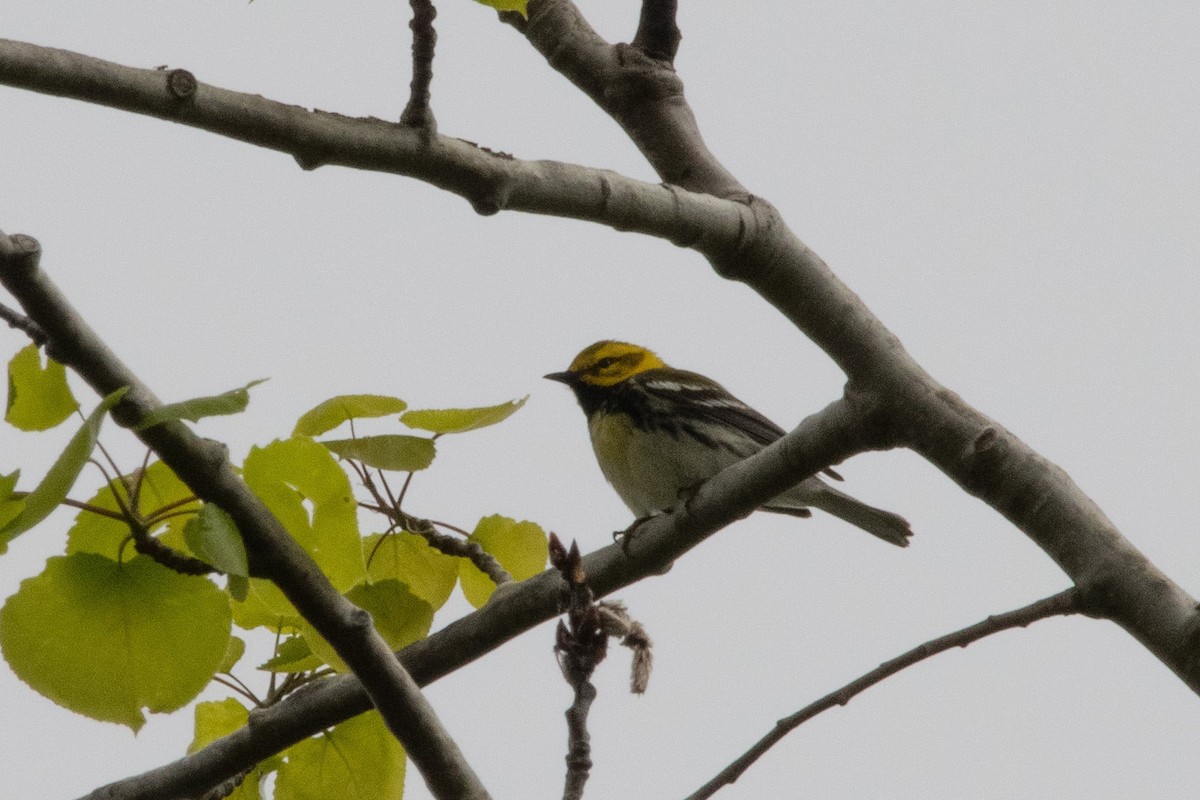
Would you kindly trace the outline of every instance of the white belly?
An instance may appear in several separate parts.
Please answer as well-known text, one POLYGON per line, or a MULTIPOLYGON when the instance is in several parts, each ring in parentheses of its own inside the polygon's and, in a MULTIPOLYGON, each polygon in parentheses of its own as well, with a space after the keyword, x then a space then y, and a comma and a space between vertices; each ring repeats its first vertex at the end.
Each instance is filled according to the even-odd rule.
POLYGON ((604 416, 596 415, 588 423, 594 449, 602 471, 617 493, 634 514, 640 517, 674 507, 686 493, 727 465, 739 459, 728 450, 708 448, 685 434, 677 438, 663 432, 634 431, 631 419, 622 413, 604 416))

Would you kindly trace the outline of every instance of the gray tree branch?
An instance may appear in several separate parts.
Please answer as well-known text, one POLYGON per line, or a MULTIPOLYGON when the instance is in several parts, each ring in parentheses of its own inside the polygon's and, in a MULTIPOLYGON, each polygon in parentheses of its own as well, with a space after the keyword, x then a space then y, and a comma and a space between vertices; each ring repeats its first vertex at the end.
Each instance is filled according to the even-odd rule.
MULTIPOLYGON (((833 274, 824 261, 800 241, 768 202, 746 196, 753 219, 735 247, 704 251, 718 274, 750 285, 829 355, 849 377, 848 398, 873 406, 877 422, 890 430, 882 437, 922 455, 968 492, 988 503, 1024 532, 1062 568, 1080 590, 1089 614, 1111 618, 1136 638, 1195 691, 1200 693, 1200 620, 1194 600, 1136 549, 1063 470, 1039 455, 1009 431, 969 405, 922 369, 881 321, 833 274)), ((591 29, 571 0, 530 0, 530 20, 522 31, 553 67, 586 92, 619 123, 664 180, 718 196, 735 196, 737 184, 703 143, 677 76, 667 65, 652 59, 630 59, 621 45, 608 45, 591 29)))
POLYGON ((400 123, 418 128, 428 134, 436 131, 436 122, 431 106, 430 86, 433 78, 432 67, 437 37, 433 24, 437 12, 431 0, 409 0, 414 14, 409 26, 412 32, 412 76, 410 84, 410 97, 400 117, 400 123))
POLYGON ((466 198, 479 214, 492 214, 505 209, 593 221, 620 230, 648 234, 708 253, 737 244, 739 232, 751 223, 744 206, 712 196, 630 179, 616 173, 552 161, 525 161, 489 151, 470 142, 372 118, 355 118, 276 102, 257 95, 227 90, 201 83, 184 70, 165 71, 133 68, 67 51, 0 39, 0 84, 78 100, 174 122, 291 155, 306 170, 326 165, 405 175, 466 198))
POLYGON ((681 39, 681 33, 676 22, 677 0, 643 0, 638 27, 632 44, 650 56, 671 63, 675 58, 681 39))
MULTIPOLYGON (((928 375, 870 310, 790 231, 770 204, 749 194, 705 146, 678 77, 668 66, 627 45, 611 45, 600 39, 568 0, 531 0, 529 21, 518 26, 552 66, 586 92, 624 128, 668 186, 651 186, 610 173, 553 162, 525 162, 496 155, 463 141, 439 136, 424 144, 416 131, 376 120, 357 120, 285 105, 188 81, 185 74, 137 70, 61 51, 0 40, 0 83, 84 100, 167 119, 293 154, 304 167, 333 164, 409 175, 467 198, 481 214, 507 209, 574 217, 665 238, 704 254, 720 275, 749 284, 832 357, 850 379, 839 412, 867 425, 857 436, 871 447, 906 446, 921 454, 967 491, 993 506, 1049 554, 1075 584, 1085 613, 1114 619, 1196 691, 1200 691, 1200 624, 1193 599, 1134 548, 1065 473, 928 375)), ((678 556, 665 531, 703 537, 797 480, 858 450, 808 444, 791 435, 756 457, 726 470, 703 487, 686 512, 655 519, 642 528, 633 550, 640 564, 665 563, 678 556), (808 458, 816 452, 832 455, 826 460, 808 458)), ((521 585, 510 595, 537 608, 498 602, 520 624, 545 611, 535 586, 521 585)), ((603 569, 588 567, 595 580, 602 580, 603 569)), ((488 607, 477 613, 495 621, 488 607)))
MULTIPOLYGON (((135 432, 189 487, 198 498, 217 504, 233 518, 244 540, 252 573, 272 580, 300 612, 332 646, 357 675, 373 703, 423 775, 433 794, 440 798, 485 798, 489 796, 412 678, 373 627, 369 614, 354 606, 340 594, 271 513, 234 472, 222 445, 197 437, 185 424, 174 420, 135 432)), ((121 425, 134 429, 147 413, 161 403, 100 339, 39 267, 40 247, 30 236, 6 236, 0 231, 0 281, 48 337, 57 359, 74 370, 103 397, 125 386, 130 390, 112 413, 121 425)))
POLYGON ((1051 617, 1078 613, 1078 590, 1070 589, 1015 610, 994 615, 976 624, 924 643, 884 663, 851 682, 776 723, 772 730, 710 781, 685 800, 706 800, 724 786, 732 784, 756 761, 772 747, 801 725, 819 714, 836 706, 843 706, 863 691, 910 666, 955 647, 965 647, 987 636, 1017 627, 1026 627, 1034 622, 1051 617))
MULTIPOLYGON (((627 556, 620 545, 611 545, 585 556, 582 563, 595 597, 603 597, 645 578, 661 575, 664 568, 726 525, 743 517, 790 485, 798 470, 810 475, 862 451, 861 421, 842 400, 807 418, 788 435, 747 460, 731 466, 704 484, 688 503, 671 514, 656 516, 640 527, 627 556)), ((270 708, 253 711, 252 724, 227 735, 199 751, 162 767, 96 789, 85 800, 155 800, 187 796, 247 769, 296 742, 371 708, 370 701, 355 675, 328 678, 270 708)), ((485 655, 520 634, 560 614, 561 578, 557 570, 548 570, 537 577, 499 589, 484 607, 398 652, 399 660, 422 687, 485 655)))

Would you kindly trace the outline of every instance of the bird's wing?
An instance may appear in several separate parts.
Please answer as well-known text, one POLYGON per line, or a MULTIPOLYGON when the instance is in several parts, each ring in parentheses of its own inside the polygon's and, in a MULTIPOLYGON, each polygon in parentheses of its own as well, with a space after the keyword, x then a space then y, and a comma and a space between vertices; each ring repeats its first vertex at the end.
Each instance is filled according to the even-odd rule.
MULTIPOLYGON (((687 409, 687 416, 712 424, 732 426, 742 431, 760 446, 766 446, 784 435, 785 431, 759 412, 734 396, 720 384, 700 374, 682 370, 652 370, 645 374, 643 386, 648 393, 666 403, 684 401, 679 408, 687 409)), ((842 476, 830 467, 821 471, 834 480, 843 481, 842 476)))
POLYGON ((782 437, 784 432, 779 426, 731 394, 718 383, 700 374, 679 370, 664 371, 652 370, 644 374, 642 387, 652 396, 670 404, 681 415, 712 424, 731 426, 743 432, 762 447, 782 437))

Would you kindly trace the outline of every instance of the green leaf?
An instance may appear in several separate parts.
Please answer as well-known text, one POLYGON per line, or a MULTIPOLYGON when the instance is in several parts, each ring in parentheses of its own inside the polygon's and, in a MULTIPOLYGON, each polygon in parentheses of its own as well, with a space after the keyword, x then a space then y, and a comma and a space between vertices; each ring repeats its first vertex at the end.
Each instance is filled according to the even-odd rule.
POLYGON ((360 418, 374 418, 402 412, 407 408, 407 404, 398 398, 378 395, 360 394, 338 396, 325 401, 304 414, 298 419, 292 435, 318 436, 334 428, 351 419, 360 418))
MULTIPOLYGON (((128 504, 128 494, 125 487, 140 482, 137 511, 145 519, 151 519, 161 510, 169 507, 172 512, 199 511, 200 501, 194 498, 191 489, 185 485, 165 463, 156 460, 143 470, 116 480, 101 488, 86 502, 90 506, 110 511, 118 511, 118 506, 113 493, 118 491, 128 504)), ((76 515, 74 524, 68 532, 67 553, 90 552, 120 561, 120 549, 129 536, 129 529, 123 521, 82 509, 76 515)), ((188 550, 183 535, 183 529, 190 518, 189 514, 179 514, 163 519, 154 520, 148 527, 148 532, 161 535, 162 542, 178 549, 188 550)))
POLYGON ((229 673, 242 657, 245 652, 245 641, 237 636, 231 635, 221 662, 216 671, 219 673, 229 673))
POLYGON ((407 412, 401 416, 401 421, 410 427, 442 434, 465 432, 491 426, 503 421, 523 407, 528 398, 526 397, 493 406, 463 409, 417 410, 407 412))
POLYGON ((247 555, 242 538, 232 518, 217 506, 210 503, 203 505, 197 514, 189 519, 184 528, 183 535, 189 549, 198 557, 227 575, 245 578, 249 577, 247 555))
POLYGON ((527 18, 527 0, 476 0, 481 4, 491 7, 499 11, 515 11, 527 18))
MULTIPOLYGON (((478 543, 489 553, 518 581, 526 579, 543 571, 548 557, 548 539, 542 528, 534 522, 518 521, 499 515, 492 515, 481 519, 469 539, 478 543)), ((465 597, 477 609, 485 604, 496 587, 495 583, 465 558, 459 560, 459 580, 465 597)))
POLYGON ((294 632, 301 619, 300 615, 275 584, 265 579, 252 578, 247 581, 244 593, 234 596, 231 588, 233 599, 233 620, 238 627, 248 630, 258 627, 264 627, 271 631, 294 632))
POLYGON ((356 460, 379 469, 399 471, 415 471, 425 469, 431 464, 436 452, 435 444, 431 439, 407 435, 392 434, 341 440, 319 442, 339 456, 356 460))
POLYGON ((89 416, 36 488, 25 497, 25 504, 20 514, 8 522, 0 531, 0 545, 6 544, 18 535, 28 530, 47 517, 66 497, 94 449, 102 423, 109 410, 118 403, 129 389, 124 387, 105 398, 89 416))
POLYGON ((43 574, 26 580, 0 611, 0 648, 13 671, 34 689, 58 704, 94 719, 124 724, 137 731, 145 721, 143 708, 153 712, 172 712, 192 700, 207 684, 224 657, 229 640, 230 612, 227 596, 205 578, 179 575, 141 555, 122 565, 95 554, 80 553, 50 559, 43 574))
MULTIPOLYGON (((342 592, 365 579, 366 574, 357 523, 357 506, 346 474, 323 446, 302 436, 252 448, 244 463, 243 476, 246 482, 306 552, 310 555, 336 588, 342 592)), ((248 599, 234 606, 235 621, 242 627, 266 626, 273 630, 280 626, 291 628, 298 621, 298 614, 274 584, 260 579, 251 579, 248 599)))
POLYGON ((395 738, 387 729, 377 711, 370 711, 343 722, 315 737, 301 742, 285 751, 285 763, 280 767, 275 786, 275 800, 378 800, 382 798, 398 798, 402 797, 405 767, 405 753, 395 738))
POLYGON ((358 531, 357 506, 346 474, 323 446, 306 437, 295 437, 252 449, 244 463, 244 479, 295 539, 318 564, 339 591, 343 591, 365 579, 365 568, 358 531))
POLYGON ((444 605, 452 592, 458 577, 458 558, 447 555, 430 546, 423 537, 409 532, 397 532, 386 536, 385 540, 375 549, 382 535, 378 534, 367 537, 363 542, 364 555, 368 557, 375 551, 368 567, 369 578, 375 582, 390 579, 396 579, 407 585, 413 594, 429 603, 435 611, 444 605))
MULTIPOLYGON (((195 708, 194 739, 186 751, 191 755, 214 741, 243 727, 248 723, 249 712, 237 699, 227 698, 222 700, 198 703, 195 708)), ((259 784, 264 774, 277 768, 280 762, 278 756, 256 765, 233 792, 227 796, 227 800, 262 800, 259 784)))
POLYGON ((27 431, 42 431, 55 427, 78 409, 80 404, 74 397, 66 381, 65 367, 61 364, 47 357, 45 368, 42 367, 40 351, 36 345, 30 344, 18 352, 8 364, 9 390, 5 419, 16 428, 27 431))
POLYGON ((262 800, 263 796, 261 786, 261 782, 266 775, 278 768, 282 761, 277 755, 255 766, 242 780, 235 790, 222 800, 262 800))
MULTIPOLYGON (((377 583, 356 585, 346 596, 349 600, 372 615, 375 628, 393 650, 397 650, 427 636, 432 623, 433 610, 430 604, 415 595, 402 583, 396 580, 386 580, 377 583)), ((301 626, 313 654, 341 673, 349 670, 331 646, 305 621, 301 626)))
POLYGON ((226 590, 232 599, 239 602, 247 600, 249 593, 250 584, 248 579, 244 577, 233 575, 228 575, 227 578, 226 590))
POLYGON ((297 635, 284 640, 277 649, 277 654, 257 668, 265 671, 291 673, 311 671, 322 666, 326 663, 313 654, 308 642, 303 636, 297 635))
POLYGON ((237 414, 245 410, 249 402, 249 389, 263 383, 267 379, 259 379, 250 382, 243 387, 212 396, 205 396, 160 406, 144 415, 136 430, 141 431, 168 421, 183 420, 194 422, 206 417, 237 414))
MULTIPOLYGON (((0 531, 4 530, 5 526, 19 515, 25 507, 25 499, 13 497, 13 493, 21 470, 16 470, 9 476, 0 475, 0 531)), ((7 551, 7 539, 0 537, 0 555, 7 551)))
POLYGON ((235 699, 228 698, 218 701, 199 702, 195 707, 194 716, 194 739, 187 749, 188 754, 194 753, 216 740, 246 725, 248 721, 248 709, 235 699))

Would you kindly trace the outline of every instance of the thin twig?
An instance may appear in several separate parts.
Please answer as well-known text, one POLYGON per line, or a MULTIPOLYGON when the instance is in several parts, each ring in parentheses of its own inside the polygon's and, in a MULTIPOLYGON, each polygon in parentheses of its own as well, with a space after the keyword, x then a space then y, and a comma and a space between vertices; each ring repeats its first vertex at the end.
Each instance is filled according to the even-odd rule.
MULTIPOLYGON (((129 482, 131 477, 125 475, 101 441, 96 440, 96 448, 104 457, 110 466, 115 476, 114 480, 120 481, 123 487, 124 487, 133 507, 137 508, 136 481, 132 487, 129 482)), ((95 458, 89 459, 98 466, 101 466, 95 458)), ((76 413, 83 417, 82 412, 77 408, 76 413)))
MULTIPOLYGON (((376 498, 378 505, 360 502, 358 506, 386 515, 397 526, 408 532, 424 538, 429 545, 444 554, 467 559, 498 586, 513 582, 513 578, 494 556, 486 551, 478 542, 463 540, 436 530, 435 525, 445 527, 465 536, 471 535, 463 529, 443 522, 436 522, 420 518, 402 511, 399 507, 387 506, 373 487, 369 487, 376 498)), ((382 538, 376 548, 382 543, 382 538)))
POLYGON ((854 697, 870 687, 916 663, 955 647, 964 647, 990 635, 1016 627, 1025 627, 1034 622, 1051 617, 1074 614, 1081 610, 1078 589, 1072 588, 1018 609, 991 616, 980 622, 923 644, 887 662, 786 718, 779 720, 771 731, 746 752, 685 800, 704 800, 726 785, 734 783, 755 761, 793 730, 824 711, 839 705, 844 706, 854 697))
MULTIPOLYGON (((146 452, 130 493, 130 505, 140 513, 141 511, 141 491, 145 481, 145 477, 153 451, 147 448, 146 452)), ((105 454, 111 462, 111 457, 106 452, 105 454)))
POLYGON ((223 685, 246 698, 256 706, 262 706, 261 701, 239 680, 235 677, 231 675, 227 678, 220 674, 212 676, 212 681, 223 685))
POLYGON ((398 508, 403 497, 403 490, 406 490, 409 483, 415 473, 410 470, 405 481, 401 495, 399 499, 394 495, 386 478, 385 472, 380 468, 377 472, 385 493, 391 505, 398 508))
POLYGON ((248 685, 230 671, 228 671, 222 674, 226 679, 235 683, 243 689, 248 697, 254 702, 256 706, 262 706, 263 703, 248 685))
POLYGON ((437 520, 428 520, 431 524, 454 532, 466 537, 472 536, 471 532, 462 528, 446 522, 437 520))
MULTIPOLYGON (((405 498, 407 492, 416 472, 410 471, 407 475, 394 504, 398 508, 405 498)), ((385 484, 385 489, 387 489, 390 495, 390 489, 385 484)))
POLYGON ((409 0, 414 14, 409 26, 413 33, 412 46, 412 75, 409 100, 400 118, 402 124, 417 128, 430 134, 436 133, 436 123, 430 104, 430 85, 433 77, 432 66, 437 36, 433 24, 437 12, 431 0, 409 0))
POLYGON ((564 582, 563 590, 568 622, 558 622, 554 650, 563 676, 574 692, 573 702, 565 713, 568 730, 567 767, 563 796, 563 800, 581 800, 592 766, 590 740, 587 724, 588 714, 598 692, 589 680, 596 667, 607 656, 607 636, 602 632, 592 590, 588 586, 580 552, 576 542, 567 551, 555 535, 550 536, 550 561, 559 570, 564 582))
POLYGON ((637 32, 632 44, 653 58, 672 64, 682 37, 676 22, 677 0, 643 0, 637 32))
POLYGON ((7 323, 10 327, 25 333, 39 348, 48 342, 48 337, 41 327, 30 318, 0 302, 0 319, 7 323))
POLYGON ((567 616, 567 624, 560 620, 556 632, 555 653, 564 678, 574 691, 574 700, 565 714, 568 728, 567 771, 564 784, 563 800, 581 800, 592 765, 587 719, 597 692, 590 679, 595 669, 606 656, 609 637, 616 637, 634 651, 631 690, 639 695, 645 691, 651 664, 651 642, 643 627, 629 616, 623 604, 618 601, 595 602, 577 543, 566 549, 553 532, 548 539, 551 565, 560 572, 563 582, 563 603, 567 616))
POLYGON ((126 519, 131 532, 135 549, 138 553, 148 556, 157 563, 180 574, 197 576, 221 572, 203 560, 192 557, 178 551, 154 537, 139 519, 126 519))
MULTIPOLYGON (((121 512, 92 505, 85 502, 67 498, 61 501, 61 505, 74 508, 118 521, 124 522, 126 518, 121 512)), ((12 492, 11 498, 16 499, 22 499, 28 497, 29 492, 21 491, 12 492)))
POLYGON ((197 513, 197 508, 187 508, 186 506, 200 502, 198 498, 193 495, 188 497, 173 501, 165 504, 146 515, 147 522, 158 522, 176 516, 197 513))

